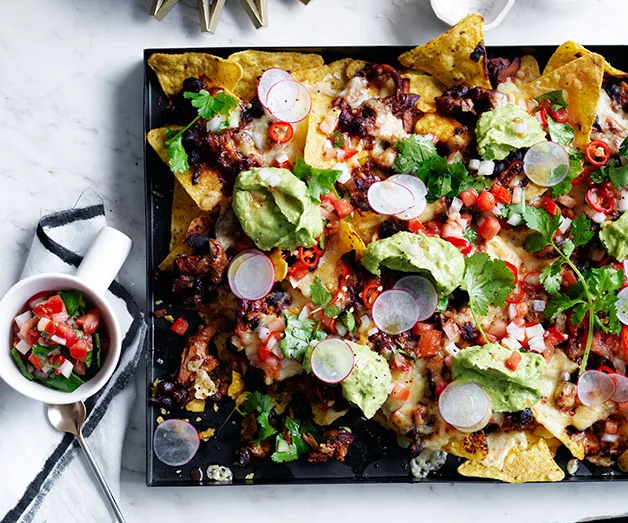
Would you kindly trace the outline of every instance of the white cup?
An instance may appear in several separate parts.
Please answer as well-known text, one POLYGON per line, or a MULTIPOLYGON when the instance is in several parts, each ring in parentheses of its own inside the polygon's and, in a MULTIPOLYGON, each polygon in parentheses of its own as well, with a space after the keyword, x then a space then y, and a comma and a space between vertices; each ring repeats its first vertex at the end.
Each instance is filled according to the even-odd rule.
POLYGON ((103 227, 88 250, 82 262, 74 275, 58 273, 44 273, 28 277, 18 282, 10 288, 0 301, 0 376, 11 388, 28 397, 50 404, 67 404, 82 400, 98 392, 106 383, 114 372, 120 358, 122 342, 119 323, 113 309, 103 296, 128 256, 132 246, 131 238, 111 227, 103 227), (29 381, 21 374, 10 353, 14 317, 24 311, 30 298, 39 292, 64 290, 72 288, 83 293, 86 297, 101 312, 101 324, 105 327, 109 340, 109 346, 103 348, 104 359, 101 368, 94 377, 72 392, 64 392, 52 389, 35 381, 29 381))

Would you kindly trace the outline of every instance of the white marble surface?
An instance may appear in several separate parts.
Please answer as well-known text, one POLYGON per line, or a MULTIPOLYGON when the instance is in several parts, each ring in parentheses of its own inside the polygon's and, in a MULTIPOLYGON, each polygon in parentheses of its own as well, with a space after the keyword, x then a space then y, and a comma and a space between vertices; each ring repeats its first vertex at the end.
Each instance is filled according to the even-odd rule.
MULTIPOLYGON (((7 288, 18 275, 38 217, 43 210, 71 207, 85 188, 94 187, 105 199, 111 223, 133 236, 136 246, 121 276, 141 303, 144 299, 144 224, 142 158, 142 49, 149 47, 262 45, 342 45, 419 44, 445 28, 432 14, 428 0, 313 0, 307 8, 297 0, 269 0, 270 27, 255 31, 236 0, 228 0, 216 35, 199 34, 195 0, 182 0, 161 24, 147 16, 150 0, 6 0, 0 3, 0 267, 0 292, 7 288)), ((378 521, 394 515, 400 520, 452 522, 567 522, 625 512, 628 484, 554 485, 388 485, 292 487, 255 487, 216 489, 149 489, 145 486, 144 375, 141 371, 136 379, 139 394, 124 453, 121 503, 130 523, 148 521, 155 523, 189 520, 280 521, 378 521)), ((487 34, 487 45, 560 43, 568 38, 591 44, 628 44, 625 22, 628 16, 628 4, 623 0, 518 0, 502 26, 487 34)))

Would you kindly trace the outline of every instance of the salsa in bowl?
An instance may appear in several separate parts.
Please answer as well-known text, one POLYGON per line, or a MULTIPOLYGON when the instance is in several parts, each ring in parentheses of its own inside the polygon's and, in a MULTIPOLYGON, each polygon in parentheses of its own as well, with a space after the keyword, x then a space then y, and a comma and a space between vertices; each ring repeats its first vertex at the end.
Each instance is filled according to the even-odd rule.
POLYGON ((101 323, 101 312, 84 293, 76 289, 67 289, 56 292, 46 291, 37 293, 29 299, 22 312, 14 317, 10 353, 21 374, 30 381, 36 381, 50 388, 64 392, 73 392, 97 374, 101 367, 108 344, 108 336, 105 328, 101 323))

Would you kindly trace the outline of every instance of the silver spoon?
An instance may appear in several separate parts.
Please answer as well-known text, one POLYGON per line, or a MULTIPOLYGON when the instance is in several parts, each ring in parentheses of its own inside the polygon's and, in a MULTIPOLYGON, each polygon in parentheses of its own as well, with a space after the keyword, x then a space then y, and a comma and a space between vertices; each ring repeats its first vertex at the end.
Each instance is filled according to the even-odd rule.
POLYGON ((114 512, 119 523, 125 523, 125 519, 98 466, 93 455, 89 449, 85 440, 82 434, 82 426, 86 417, 86 408, 84 402, 80 401, 72 404, 60 405, 48 405, 48 417, 51 424, 60 431, 72 434, 77 438, 87 457, 89 464, 114 512))

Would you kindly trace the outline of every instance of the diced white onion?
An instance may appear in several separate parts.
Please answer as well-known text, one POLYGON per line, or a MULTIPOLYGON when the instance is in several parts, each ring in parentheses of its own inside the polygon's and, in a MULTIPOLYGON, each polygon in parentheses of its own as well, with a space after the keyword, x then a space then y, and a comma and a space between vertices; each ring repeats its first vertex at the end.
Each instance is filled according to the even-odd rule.
POLYGON ((24 323, 32 318, 32 315, 31 311, 25 311, 25 312, 15 317, 15 321, 19 328, 20 327, 21 327, 24 323))
POLYGON ((335 327, 338 335, 342 337, 342 336, 346 335, 348 331, 347 330, 342 324, 338 323, 337 323, 335 327))
POLYGON ((69 378, 73 370, 73 365, 71 361, 67 359, 65 359, 63 363, 59 366, 59 370, 61 373, 65 378, 69 378))
POLYGON ((536 324, 536 325, 528 327, 525 329, 527 337, 531 338, 544 335, 545 330, 541 324, 536 324))
POLYGON ((275 159, 277 163, 281 164, 286 162, 289 161, 289 157, 286 153, 282 152, 275 156, 275 159))
POLYGON ((275 173, 273 173, 275 172, 271 173, 267 180, 268 185, 271 187, 276 187, 281 181, 281 177, 275 173))
POLYGON ((509 337, 519 341, 525 340, 525 329, 519 326, 513 322, 510 322, 507 327, 507 332, 509 337))
POLYGON ((513 204, 516 204, 521 203, 523 195, 523 191, 522 187, 518 186, 513 189, 512 201, 513 204))
POLYGON ((277 336, 272 336, 271 338, 267 340, 267 348, 272 351, 278 344, 279 342, 277 338, 277 336))
POLYGON ((218 115, 209 120, 206 127, 208 132, 210 132, 214 133, 219 130, 220 126, 226 121, 226 117, 222 115, 218 115))
POLYGON ((566 217, 562 216, 561 216, 560 220, 560 224, 558 230, 563 234, 565 234, 570 227, 572 222, 572 220, 566 217))
POLYGON ((607 217, 605 213, 601 212, 596 212, 591 218, 593 222, 598 223, 596 224, 601 224, 605 222, 607 217))
POLYGON ((479 168, 481 163, 479 159, 471 159, 469 162, 468 166, 470 170, 478 170, 479 168))
POLYGON ((367 336, 369 337, 377 333, 380 330, 376 327, 373 327, 367 331, 367 336))
POLYGON ((517 318, 518 312, 516 306, 514 303, 510 303, 512 304, 509 304, 508 309, 509 319, 513 320, 516 316, 517 318))
POLYGON ((271 332, 270 328, 264 327, 258 327, 257 331, 259 339, 263 342, 265 342, 268 338, 271 332))
POLYGON ((459 213, 462 208, 463 204, 462 200, 456 197, 454 197, 449 208, 448 213, 450 215, 452 215, 456 213, 459 213))
POLYGON ((298 316, 299 320, 304 320, 308 318, 309 318, 309 308, 307 307, 303 307, 298 316))
POLYGON ((609 443, 613 443, 617 441, 619 438, 619 434, 610 434, 606 433, 602 436, 601 441, 609 443))
POLYGON ((23 340, 19 340, 19 341, 15 346, 15 347, 20 353, 24 355, 29 351, 31 347, 23 340))
POLYGON ((505 347, 512 350, 516 350, 520 348, 521 348, 521 344, 516 340, 512 338, 507 337, 502 339, 501 344, 505 347))
POLYGON ((577 201, 572 197, 568 195, 563 195, 559 197, 556 200, 564 206, 568 208, 574 208, 577 203, 577 201))
POLYGON ((64 338, 54 335, 53 334, 50 338, 50 339, 58 344, 63 345, 65 345, 67 342, 68 341, 64 338))
POLYGON ((507 223, 512 226, 517 226, 521 224, 523 220, 521 215, 514 213, 507 221, 507 223))
POLYGON ((541 335, 528 339, 528 345, 530 350, 541 353, 545 351, 546 347, 543 335, 541 335))
POLYGON ((366 314, 365 314, 360 317, 360 324, 362 328, 366 328, 367 327, 371 324, 371 320, 369 316, 366 314))
POLYGON ((522 122, 514 124, 512 128, 514 133, 518 135, 523 136, 528 132, 528 126, 527 122, 522 122))
POLYGON ((622 190, 619 197, 617 207, 620 212, 624 212, 628 211, 628 191, 624 190, 622 190))
POLYGON ((477 171, 478 176, 479 175, 486 176, 491 176, 494 172, 495 166, 495 162, 490 160, 486 160, 481 162, 477 171))
POLYGON ((541 300, 533 300, 532 305, 534 311, 540 312, 544 311, 546 307, 546 305, 545 301, 541 300))
POLYGON ((338 182, 343 185, 347 183, 351 178, 351 172, 347 165, 343 163, 336 163, 332 169, 341 171, 341 175, 338 178, 338 182))
POLYGON ((454 358, 457 356, 460 351, 460 350, 455 343, 449 343, 449 344, 445 346, 445 350, 448 354, 454 358))

